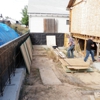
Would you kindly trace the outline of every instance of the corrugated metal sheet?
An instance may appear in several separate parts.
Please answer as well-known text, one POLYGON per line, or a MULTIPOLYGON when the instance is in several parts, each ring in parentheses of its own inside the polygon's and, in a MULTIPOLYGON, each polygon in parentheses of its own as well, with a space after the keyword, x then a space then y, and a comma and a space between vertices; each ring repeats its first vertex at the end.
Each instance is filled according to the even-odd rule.
POLYGON ((56 13, 60 14, 58 13, 63 14, 67 14, 70 12, 66 11, 66 6, 68 5, 68 1, 70 0, 29 0, 28 5, 28 13, 56 13))

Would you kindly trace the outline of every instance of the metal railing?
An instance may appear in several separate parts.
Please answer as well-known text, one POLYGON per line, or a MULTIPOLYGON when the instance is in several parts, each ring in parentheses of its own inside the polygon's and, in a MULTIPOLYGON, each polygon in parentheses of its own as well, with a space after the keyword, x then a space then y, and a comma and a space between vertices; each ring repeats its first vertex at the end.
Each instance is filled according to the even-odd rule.
POLYGON ((11 76, 14 75, 15 75, 15 69, 20 65, 22 61, 22 57, 20 49, 20 45, 28 38, 29 34, 28 32, 27 34, 25 34, 14 40, 9 42, 10 43, 8 43, 4 45, 0 46, 0 96, 3 96, 3 92, 5 87, 7 84, 11 84, 11 76))

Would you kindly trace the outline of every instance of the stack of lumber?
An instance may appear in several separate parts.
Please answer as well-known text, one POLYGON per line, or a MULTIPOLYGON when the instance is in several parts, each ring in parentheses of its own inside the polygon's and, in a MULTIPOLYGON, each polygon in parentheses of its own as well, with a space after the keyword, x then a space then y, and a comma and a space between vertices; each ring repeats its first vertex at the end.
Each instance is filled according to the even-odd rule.
POLYGON ((88 69, 90 65, 90 63, 88 62, 83 62, 85 61, 81 58, 73 58, 69 59, 67 58, 65 59, 59 59, 64 66, 67 66, 67 68, 72 69, 88 69))
POLYGON ((88 72, 92 71, 90 67, 90 63, 88 62, 83 62, 85 61, 81 58, 73 58, 69 59, 68 58, 64 59, 59 59, 59 61, 60 61, 65 72, 70 72, 83 71, 90 71, 88 72))
POLYGON ((58 56, 58 59, 61 63, 64 70, 68 69, 72 70, 70 69, 79 70, 84 70, 89 69, 90 65, 90 62, 86 61, 88 62, 84 62, 84 59, 82 58, 67 58, 66 56, 63 52, 62 53, 60 49, 57 48, 53 51, 56 51, 56 56, 58 56))

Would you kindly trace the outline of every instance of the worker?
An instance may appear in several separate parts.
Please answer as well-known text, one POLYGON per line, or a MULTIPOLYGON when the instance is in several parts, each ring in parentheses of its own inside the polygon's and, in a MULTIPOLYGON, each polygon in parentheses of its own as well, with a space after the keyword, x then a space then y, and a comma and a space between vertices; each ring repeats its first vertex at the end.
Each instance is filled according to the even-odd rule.
POLYGON ((67 50, 67 54, 68 58, 74 58, 74 49, 75 45, 73 37, 70 35, 68 35, 68 41, 69 39, 68 45, 69 45, 67 50))
POLYGON ((95 55, 95 53, 97 49, 97 46, 95 42, 93 42, 94 46, 95 47, 91 47, 94 57, 95 55))
POLYGON ((91 57, 93 62, 96 61, 94 57, 94 55, 92 51, 92 47, 94 47, 94 45, 93 41, 94 37, 89 37, 91 38, 87 40, 86 49, 86 55, 84 59, 85 63, 86 62, 89 56, 90 53, 91 55, 91 57))

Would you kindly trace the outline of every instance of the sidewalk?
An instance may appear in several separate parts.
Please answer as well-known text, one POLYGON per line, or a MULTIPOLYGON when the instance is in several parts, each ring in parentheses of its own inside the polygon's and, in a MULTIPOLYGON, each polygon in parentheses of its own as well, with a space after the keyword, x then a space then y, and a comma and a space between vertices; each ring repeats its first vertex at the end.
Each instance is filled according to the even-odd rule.
POLYGON ((11 84, 8 84, 5 88, 3 94, 2 98, 1 96, 0 99, 1 100, 18 100, 21 87, 22 84, 26 74, 26 72, 25 68, 17 68, 15 72, 15 76, 12 76, 11 80, 11 84))

